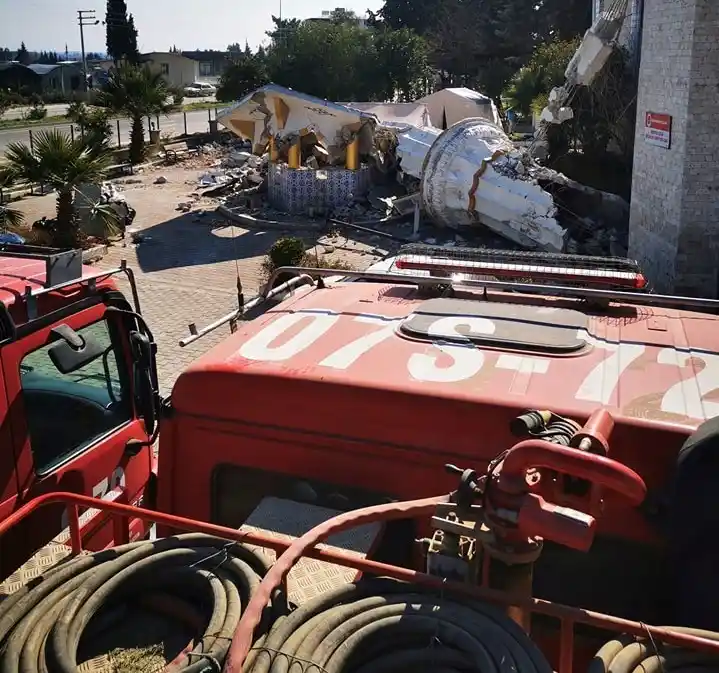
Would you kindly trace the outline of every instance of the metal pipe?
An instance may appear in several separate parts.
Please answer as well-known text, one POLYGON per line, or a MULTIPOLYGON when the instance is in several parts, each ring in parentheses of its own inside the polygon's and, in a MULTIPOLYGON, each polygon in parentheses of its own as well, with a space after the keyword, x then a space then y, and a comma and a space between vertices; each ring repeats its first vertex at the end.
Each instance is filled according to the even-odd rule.
MULTIPOLYGON (((243 313, 284 292, 298 285, 310 284, 314 284, 314 280, 308 275, 304 274, 290 279, 273 289, 265 295, 260 294, 248 301, 245 305, 243 309, 236 309, 198 331, 193 324, 189 326, 190 336, 182 339, 179 342, 180 347, 185 347, 193 343, 204 336, 233 320, 239 319, 243 313)), ((277 278, 274 274, 272 278, 277 278)))
MULTIPOLYGON (((293 542, 275 562, 262 581, 244 612, 233 637, 223 671, 227 673, 239 673, 251 646, 253 632, 274 589, 280 586, 289 571, 301 557, 317 551, 315 547, 331 535, 366 524, 399 519, 412 519, 431 514, 438 503, 446 502, 446 495, 435 498, 379 505, 343 513, 320 524, 293 542)), ((649 636, 666 643, 719 654, 719 642, 599 613, 532 598, 509 597, 501 592, 422 573, 404 568, 390 566, 383 571, 385 576, 450 593, 454 593, 505 605, 509 604, 572 622, 578 622, 605 629, 628 633, 643 638, 649 636)), ((386 565, 364 559, 363 565, 386 565)))
MULTIPOLYGON (((252 544, 274 550, 283 554, 292 548, 302 548, 301 555, 311 558, 355 569, 361 572, 394 578, 400 581, 413 582, 426 587, 467 596, 480 600, 506 605, 509 598, 502 593, 491 589, 451 581, 412 570, 335 551, 329 548, 317 549, 308 540, 320 542, 334 532, 371 522, 401 518, 415 518, 435 508, 429 502, 444 502, 447 496, 420 501, 380 505, 382 514, 378 517, 376 507, 345 513, 322 524, 299 539, 291 542, 257 532, 243 532, 238 530, 174 515, 67 492, 53 492, 34 498, 0 522, 0 536, 42 507, 59 503, 64 504, 71 510, 68 514, 69 522, 74 518, 79 521, 78 507, 97 509, 109 513, 158 523, 177 530, 201 532, 234 541, 252 544)), ((650 637, 671 645, 719 654, 719 642, 680 632, 539 599, 512 599, 512 604, 565 621, 569 625, 581 623, 607 630, 634 635, 640 638, 650 637)), ((73 549, 76 554, 81 550, 81 539, 73 549)), ((227 665, 225 670, 230 672, 240 670, 227 665)), ((571 663, 571 649, 568 657, 571 663)))

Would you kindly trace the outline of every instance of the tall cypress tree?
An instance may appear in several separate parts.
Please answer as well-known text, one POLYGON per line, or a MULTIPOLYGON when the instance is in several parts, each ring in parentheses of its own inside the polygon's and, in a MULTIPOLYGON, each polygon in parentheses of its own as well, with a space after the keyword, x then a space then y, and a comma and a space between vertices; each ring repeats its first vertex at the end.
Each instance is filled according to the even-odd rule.
POLYGON ((137 32, 134 25, 134 20, 132 16, 128 17, 126 4, 125 0, 107 0, 106 21, 106 43, 108 55, 116 62, 125 59, 134 63, 140 59, 137 48, 137 32))

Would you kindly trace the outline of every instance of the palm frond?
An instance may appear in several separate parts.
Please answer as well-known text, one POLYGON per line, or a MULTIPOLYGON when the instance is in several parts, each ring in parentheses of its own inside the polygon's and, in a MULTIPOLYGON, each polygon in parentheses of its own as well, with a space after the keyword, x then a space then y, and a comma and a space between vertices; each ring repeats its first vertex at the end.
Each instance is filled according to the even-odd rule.
POLYGON ((32 149, 25 143, 10 143, 5 154, 7 162, 0 174, 0 179, 12 182, 23 181, 46 184, 56 189, 63 189, 86 182, 94 183, 101 182, 105 177, 106 171, 111 159, 111 149, 107 146, 92 142, 92 139, 79 137, 74 139, 57 129, 51 129, 39 132, 35 135, 32 149))
POLYGON ((161 74, 152 72, 148 66, 142 66, 123 64, 111 71, 108 80, 98 98, 98 104, 123 113, 129 116, 165 113, 171 109, 172 104, 166 101, 171 95, 169 86, 161 74))
POLYGON ((5 231, 11 231, 15 233, 21 228, 25 220, 24 214, 20 211, 0 205, 0 230, 5 231))

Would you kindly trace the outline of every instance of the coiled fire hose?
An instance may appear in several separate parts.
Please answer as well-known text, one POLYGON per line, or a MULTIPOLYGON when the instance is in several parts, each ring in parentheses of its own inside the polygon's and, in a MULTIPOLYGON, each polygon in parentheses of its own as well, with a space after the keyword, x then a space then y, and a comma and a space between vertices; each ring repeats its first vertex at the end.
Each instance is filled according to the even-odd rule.
POLYGON ((243 668, 243 673, 295 673, 315 671, 326 673, 349 671, 356 673, 393 673, 412 671, 507 673, 514 671, 525 673, 551 673, 551 667, 537 647, 518 625, 493 606, 476 601, 441 596, 439 592, 387 579, 364 579, 355 584, 348 584, 308 602, 289 615, 279 618, 267 636, 259 639, 252 648, 243 668))
MULTIPOLYGON (((588 669, 588 673, 664 673, 669 672, 698 673, 719 672, 719 657, 708 653, 669 646, 649 638, 640 640, 627 635, 622 635, 606 643, 595 655, 588 669)), ((699 637, 719 642, 719 633, 710 631, 673 626, 668 628, 675 632, 699 637)))
MULTIPOLYGON (((173 668, 188 673, 202 673, 220 670, 243 609, 268 569, 267 560, 245 546, 207 535, 190 533, 151 542, 132 543, 101 552, 77 557, 50 570, 39 583, 26 586, 0 603, 0 673, 76 673, 79 643, 83 635, 93 634, 103 622, 112 622, 113 612, 125 605, 140 604, 144 607, 167 613, 173 618, 190 623, 201 635, 193 649, 173 662, 173 668)), ((269 629, 275 618, 287 613, 286 597, 280 592, 273 595, 270 609, 266 609, 257 632, 260 636, 269 629)))

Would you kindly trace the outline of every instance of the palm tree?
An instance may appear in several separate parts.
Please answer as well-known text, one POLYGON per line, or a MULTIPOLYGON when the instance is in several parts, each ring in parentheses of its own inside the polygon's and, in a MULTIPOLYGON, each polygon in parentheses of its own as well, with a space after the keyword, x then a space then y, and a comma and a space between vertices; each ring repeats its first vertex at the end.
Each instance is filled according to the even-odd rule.
POLYGON ((78 137, 73 139, 56 129, 36 133, 32 148, 24 143, 10 143, 5 152, 6 163, 0 170, 0 184, 10 184, 21 181, 46 185, 57 191, 55 229, 57 236, 55 244, 62 247, 73 247, 79 242, 79 227, 73 200, 75 191, 80 185, 102 183, 111 160, 110 147, 78 137))
POLYGON ((131 120, 130 151, 130 162, 134 164, 142 162, 144 155, 144 141, 143 118, 150 115, 168 112, 173 106, 167 102, 171 94, 170 88, 160 73, 152 73, 149 67, 129 64, 122 64, 111 71, 108 80, 98 98, 98 104, 128 116, 131 120))
POLYGON ((0 205, 0 233, 9 233, 20 234, 20 231, 24 222, 24 214, 20 211, 0 205))

